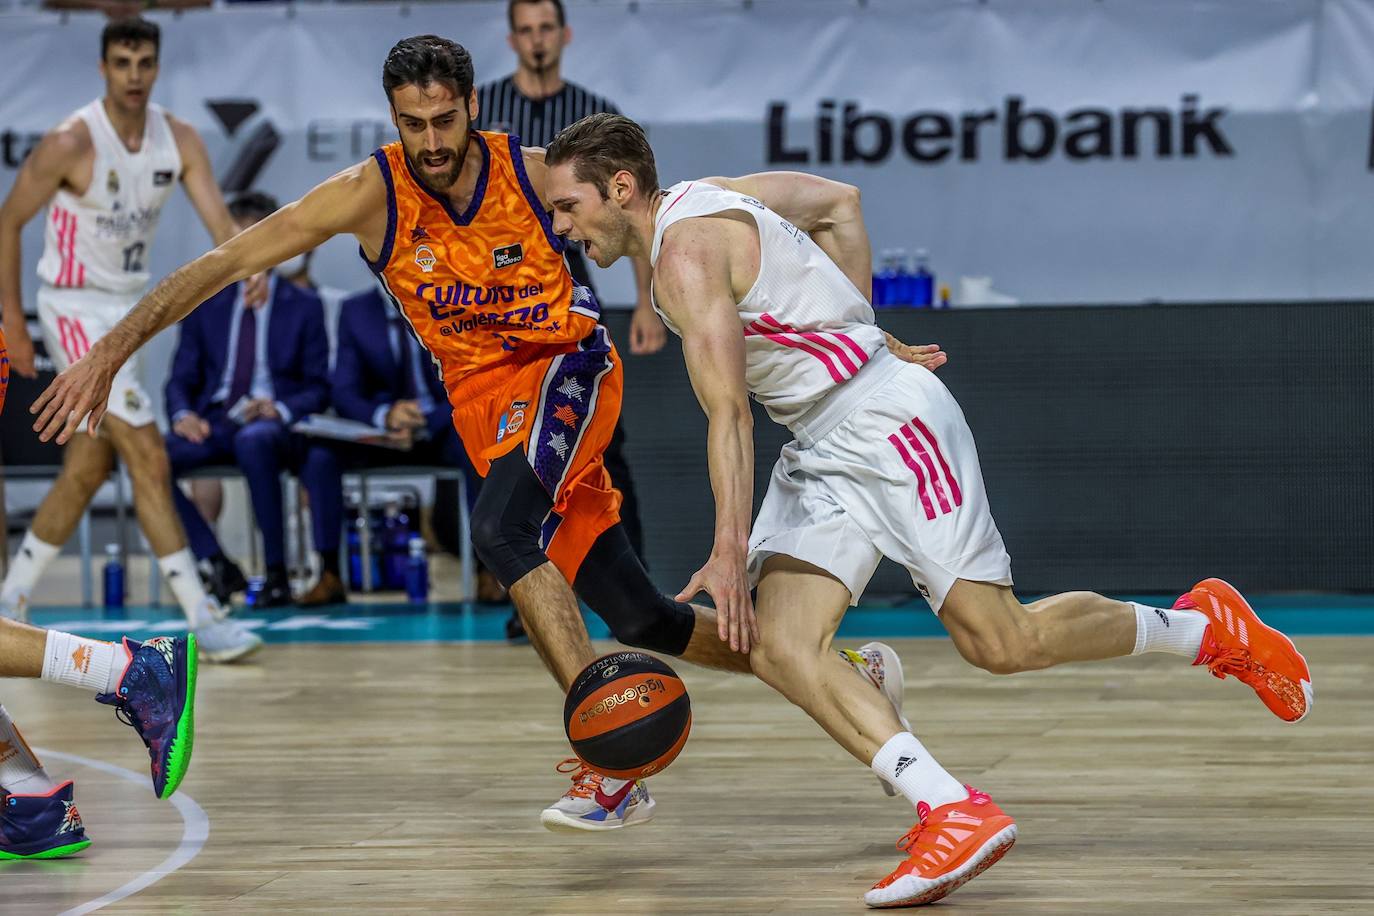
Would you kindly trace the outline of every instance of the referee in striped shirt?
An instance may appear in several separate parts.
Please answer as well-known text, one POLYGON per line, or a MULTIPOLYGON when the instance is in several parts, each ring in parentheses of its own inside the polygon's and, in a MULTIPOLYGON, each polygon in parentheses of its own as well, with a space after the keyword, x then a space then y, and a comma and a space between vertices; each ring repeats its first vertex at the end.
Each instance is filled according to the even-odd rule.
MULTIPOLYGON (((615 104, 561 77, 561 53, 573 35, 567 25, 562 0, 508 0, 509 42, 517 57, 517 69, 512 75, 478 87, 479 111, 475 128, 516 134, 527 147, 546 147, 562 129, 588 115, 600 112, 620 113, 615 104)), ((618 423, 603 459, 614 484, 622 492, 621 518, 634 551, 643 560, 643 542, 635 488, 623 452, 624 432, 618 423)), ((638 355, 654 353, 664 346, 667 331, 650 304, 648 263, 635 262, 637 301, 631 322, 630 353, 638 355)), ((569 246, 565 255, 575 281, 595 289, 581 247, 569 246)), ((517 614, 507 624, 507 635, 512 638, 524 634, 517 614)))

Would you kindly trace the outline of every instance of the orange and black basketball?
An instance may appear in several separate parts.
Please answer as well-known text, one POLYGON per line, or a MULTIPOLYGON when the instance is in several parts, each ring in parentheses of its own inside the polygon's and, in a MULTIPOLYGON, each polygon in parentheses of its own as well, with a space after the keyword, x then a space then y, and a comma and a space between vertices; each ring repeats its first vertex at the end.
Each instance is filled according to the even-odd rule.
POLYGON ((574 753, 590 768, 607 776, 625 779, 643 778, 660 771, 675 759, 687 740, 691 723, 690 699, 682 682, 668 665, 646 653, 627 651, 604 656, 591 663, 577 677, 565 701, 565 729, 574 753))

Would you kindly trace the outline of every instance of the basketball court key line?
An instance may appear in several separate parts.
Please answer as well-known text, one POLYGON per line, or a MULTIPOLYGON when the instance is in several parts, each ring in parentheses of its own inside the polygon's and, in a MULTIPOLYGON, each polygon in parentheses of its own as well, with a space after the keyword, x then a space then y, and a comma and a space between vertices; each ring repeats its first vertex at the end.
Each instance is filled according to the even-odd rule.
MULTIPOLYGON (((209 818, 205 811, 187 794, 179 792, 168 801, 175 806, 183 821, 183 833, 177 848, 158 865, 117 888, 99 897, 63 912, 59 916, 82 916, 123 900, 143 890, 192 861, 203 848, 209 832, 209 818)), ((138 774, 118 766, 94 759, 43 748, 34 748, 36 754, 96 769, 144 787, 147 783, 147 774, 138 774)))

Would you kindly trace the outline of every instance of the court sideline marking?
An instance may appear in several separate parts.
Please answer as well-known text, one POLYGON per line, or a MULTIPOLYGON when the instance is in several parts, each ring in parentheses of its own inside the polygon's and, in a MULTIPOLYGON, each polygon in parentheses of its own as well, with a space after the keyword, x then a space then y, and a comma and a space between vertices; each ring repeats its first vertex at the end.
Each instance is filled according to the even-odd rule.
MULTIPOLYGON (((209 832, 209 817, 193 798, 179 791, 170 800, 178 811, 183 821, 183 834, 177 848, 161 863, 118 888, 100 897, 63 912, 60 916, 78 916, 96 911, 138 893, 192 861, 204 846, 209 832)), ((35 755, 53 758, 99 770, 146 787, 149 777, 106 762, 48 749, 34 748, 35 755)))

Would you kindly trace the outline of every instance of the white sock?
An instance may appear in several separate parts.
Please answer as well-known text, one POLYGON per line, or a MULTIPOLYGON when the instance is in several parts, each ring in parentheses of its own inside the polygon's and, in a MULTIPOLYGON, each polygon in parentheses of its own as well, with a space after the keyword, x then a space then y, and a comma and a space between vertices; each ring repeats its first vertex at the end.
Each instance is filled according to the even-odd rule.
POLYGON ((0 788, 11 794, 22 795, 47 794, 56 788, 56 783, 52 781, 17 729, 4 707, 0 705, 0 788))
POLYGON ((41 675, 42 680, 92 689, 106 694, 114 691, 131 658, 123 645, 84 638, 75 635, 49 630, 41 675))
POLYGON ((201 581, 194 556, 188 547, 158 559, 160 569, 192 629, 210 620, 204 620, 208 613, 206 602, 208 596, 201 581))
POLYGON ((35 536, 32 531, 27 531, 0 589, 0 602, 9 607, 15 607, 20 601, 27 602, 37 581, 50 563, 60 552, 60 546, 46 543, 35 536))
POLYGON ((1198 611, 1155 608, 1132 602, 1137 618, 1137 633, 1132 655, 1137 655, 1147 652, 1165 652, 1195 659, 1200 651, 1204 632, 1209 622, 1207 616, 1198 611))
POLYGON ((879 749, 871 764, 873 771, 898 789, 915 806, 922 802, 933 808, 968 798, 968 790, 942 767, 911 732, 903 732, 894 736, 879 749))

